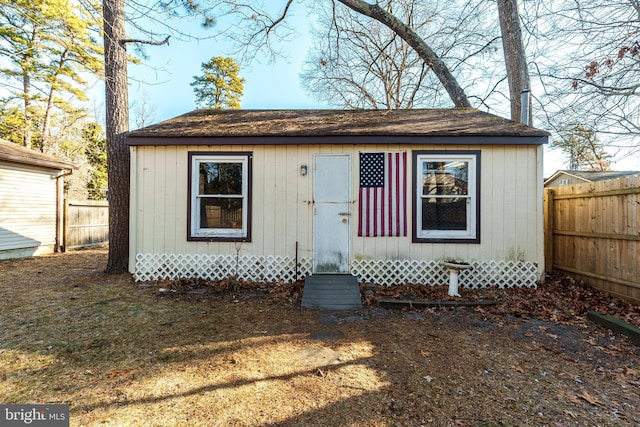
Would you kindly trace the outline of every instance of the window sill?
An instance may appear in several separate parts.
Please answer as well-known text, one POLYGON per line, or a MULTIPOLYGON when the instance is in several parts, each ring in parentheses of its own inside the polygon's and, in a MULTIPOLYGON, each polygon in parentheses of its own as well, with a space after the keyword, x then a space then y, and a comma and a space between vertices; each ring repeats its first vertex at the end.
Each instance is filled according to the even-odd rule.
POLYGON ((248 237, 238 236, 206 236, 188 236, 186 241, 207 242, 249 242, 252 240, 248 237))
POLYGON ((423 237, 418 237, 414 236, 411 243, 438 243, 443 244, 449 243, 476 244, 480 244, 480 237, 469 237, 461 238, 455 237, 457 238, 451 237, 431 237, 427 238, 423 237))

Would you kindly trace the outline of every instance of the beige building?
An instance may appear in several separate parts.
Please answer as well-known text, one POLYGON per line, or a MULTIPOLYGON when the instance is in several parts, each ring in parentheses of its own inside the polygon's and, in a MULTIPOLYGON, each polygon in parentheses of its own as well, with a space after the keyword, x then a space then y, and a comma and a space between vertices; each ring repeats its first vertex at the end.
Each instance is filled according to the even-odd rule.
POLYGON ((549 133, 472 109, 439 110, 357 111, 315 110, 262 111, 246 110, 199 110, 129 133, 126 139, 131 148, 130 270, 137 280, 188 277, 215 279, 233 276, 249 280, 289 282, 313 274, 352 274, 361 282, 389 285, 400 283, 446 284, 447 274, 440 261, 450 259, 464 260, 474 267, 461 273, 462 286, 534 286, 544 275, 542 145, 547 143, 549 133))
POLYGON ((74 165, 8 141, 0 140, 0 259, 24 257, 49 253, 62 249, 62 239, 64 205, 63 184, 64 176, 70 174, 74 165))

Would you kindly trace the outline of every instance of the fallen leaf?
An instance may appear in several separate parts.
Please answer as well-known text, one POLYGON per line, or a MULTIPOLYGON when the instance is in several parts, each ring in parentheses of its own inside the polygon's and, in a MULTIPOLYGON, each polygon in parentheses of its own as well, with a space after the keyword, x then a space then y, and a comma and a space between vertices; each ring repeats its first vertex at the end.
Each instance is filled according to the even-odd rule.
POLYGON ((600 404, 600 403, 597 398, 591 395, 586 391, 582 391, 582 393, 578 394, 577 397, 584 400, 593 405, 595 405, 600 404))
POLYGON ((570 401, 574 403, 578 403, 579 404, 583 402, 578 398, 578 396, 573 395, 569 395, 565 397, 570 401))
POLYGON ((511 366, 511 368, 515 371, 523 374, 525 373, 524 369, 519 366, 511 366))
POLYGON ((110 372, 109 377, 111 379, 121 375, 125 375, 131 372, 133 370, 131 369, 127 369, 120 371, 116 371, 114 370, 110 372))

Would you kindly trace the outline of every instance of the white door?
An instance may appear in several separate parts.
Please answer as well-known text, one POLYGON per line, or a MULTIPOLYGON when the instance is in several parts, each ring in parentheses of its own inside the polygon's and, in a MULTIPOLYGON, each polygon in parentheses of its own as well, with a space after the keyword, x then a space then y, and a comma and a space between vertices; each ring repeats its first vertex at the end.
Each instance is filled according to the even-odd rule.
POLYGON ((313 238, 313 273, 348 273, 350 256, 350 230, 351 214, 350 210, 351 176, 351 160, 349 155, 339 154, 335 155, 314 155, 313 191, 314 195, 313 238))

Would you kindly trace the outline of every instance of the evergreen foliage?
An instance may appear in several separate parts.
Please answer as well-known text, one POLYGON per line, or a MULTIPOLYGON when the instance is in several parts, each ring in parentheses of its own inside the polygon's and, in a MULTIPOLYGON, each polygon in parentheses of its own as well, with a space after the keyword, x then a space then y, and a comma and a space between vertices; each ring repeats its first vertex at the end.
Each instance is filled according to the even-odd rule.
POLYGON ((194 76, 194 81, 190 84, 193 87, 196 98, 196 102, 199 107, 215 109, 240 109, 240 104, 243 93, 245 79, 238 76, 240 69, 238 64, 230 57, 213 57, 213 58, 207 62, 202 64, 203 75, 199 76, 194 76))

